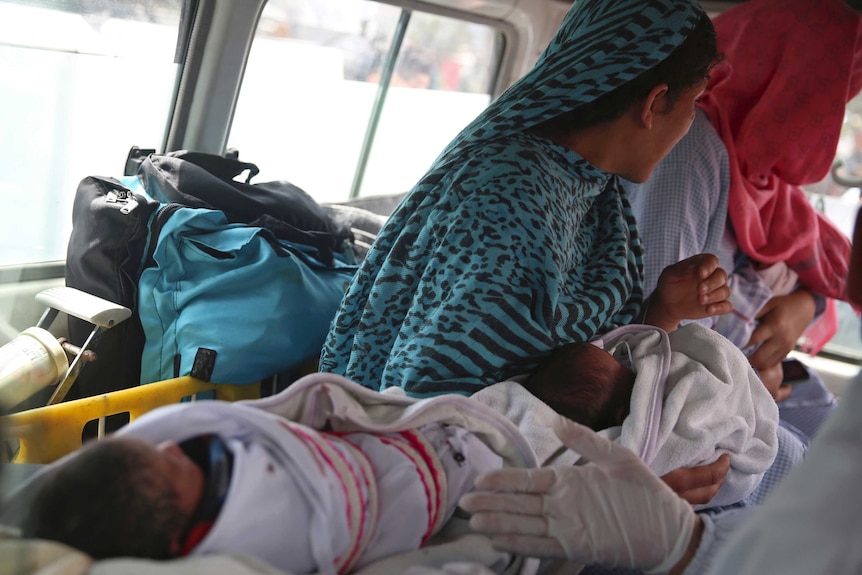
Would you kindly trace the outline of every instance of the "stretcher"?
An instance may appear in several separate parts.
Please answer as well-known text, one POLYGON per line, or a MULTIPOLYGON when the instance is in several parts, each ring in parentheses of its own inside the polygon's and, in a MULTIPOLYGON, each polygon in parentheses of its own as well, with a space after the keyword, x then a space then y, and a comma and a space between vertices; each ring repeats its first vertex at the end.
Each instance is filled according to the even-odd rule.
POLYGON ((84 426, 91 421, 98 421, 100 437, 104 435, 104 422, 108 416, 128 413, 130 420, 157 407, 185 400, 192 400, 196 395, 213 391, 216 399, 231 401, 260 398, 260 384, 244 385, 213 384, 187 376, 127 389, 33 409, 0 417, 0 425, 13 463, 49 463, 81 446, 84 426))
MULTIPOLYGON (((106 434, 106 419, 125 414, 131 421, 158 407, 184 401, 206 401, 211 398, 227 401, 254 399, 267 395, 262 401, 277 404, 285 397, 272 396, 265 390, 266 384, 238 385, 213 384, 188 376, 184 376, 85 398, 48 405, 0 417, 0 437, 9 451, 7 459, 18 465, 8 466, 25 470, 32 467, 19 485, 24 483, 45 464, 49 464, 81 447, 85 427, 94 421, 98 423, 98 437, 106 434), (202 393, 208 399, 197 399, 202 393)), ((493 565, 496 573, 526 575, 533 571, 522 569, 522 560, 494 550, 487 538, 477 535, 464 535, 466 520, 460 517, 439 541, 430 542, 422 549, 384 558, 363 570, 361 574, 400 573, 409 565, 436 564, 457 560, 474 561, 479 565, 493 565)), ((342 406, 328 396, 340 390, 339 377, 326 374, 317 374, 325 379, 320 381, 313 376, 292 383, 290 395, 304 398, 303 391, 311 395, 309 401, 324 410, 330 402, 340 405, 339 413, 354 413, 344 405, 358 406, 363 398, 376 408, 371 413, 381 412, 383 403, 403 410, 410 401, 404 397, 384 396, 353 384, 347 385, 355 396, 341 390, 342 406)), ((12 537, 5 539, 0 534, 0 555, 20 555, 38 547, 40 556, 54 555, 67 562, 62 569, 51 563, 52 572, 83 574, 84 570, 67 569, 65 565, 79 564, 88 567, 94 565, 94 559, 50 542, 12 537)), ((188 573, 235 572, 262 575, 263 564, 235 565, 236 559, 228 554, 181 559, 188 573)), ((513 439, 519 437, 510 423, 514 438, 510 437, 489 423, 481 421, 500 449, 525 456, 533 454, 523 439, 520 444, 513 439)), ((14 490, 6 517, 7 525, 16 526, 27 506, 27 498, 14 490)), ((50 377, 44 378, 49 389, 69 379, 72 361, 51 371, 50 377)), ((148 568, 169 574, 178 568, 176 562, 146 562, 148 568)), ((317 410, 306 409, 306 403, 297 399, 293 405, 302 413, 317 414, 317 410)), ((126 561, 135 562, 134 570, 142 568, 142 560, 116 559, 110 563, 119 565, 126 561)), ((46 336, 37 343, 47 348, 53 344, 50 337, 46 336)), ((284 413, 292 419, 300 420, 300 413, 284 413)), ((63 363, 44 360, 48 367, 63 363)), ((266 574, 279 572, 267 566, 266 574)), ((313 371, 316 363, 301 370, 313 371)), ((42 573, 34 567, 26 573, 42 573)), ((464 403, 465 397, 451 396, 464 403)))
POLYGON ((261 384, 243 385, 214 384, 186 376, 70 401, 63 401, 90 352, 90 343, 103 331, 111 328, 128 318, 131 313, 129 309, 69 287, 55 287, 40 292, 35 298, 47 308, 37 325, 24 331, 13 341, 0 348, 0 404, 10 406, 45 388, 52 389, 47 405, 0 417, 0 432, 4 447, 3 462, 41 464, 51 462, 81 446, 85 426, 92 421, 97 422, 97 437, 105 435, 105 422, 108 417, 127 415, 130 421, 144 413, 160 406, 204 396, 229 401, 260 398, 261 384), (53 321, 61 312, 84 320, 93 325, 93 331, 81 347, 72 346, 49 331, 53 321))
MULTIPOLYGON (((531 448, 509 420, 489 408, 483 407, 460 395, 448 394, 421 405, 403 395, 377 393, 334 374, 316 373, 298 379, 282 392, 251 403, 263 410, 312 427, 339 430, 353 429, 388 430, 417 428, 434 421, 464 426, 476 434, 512 466, 534 466, 536 462, 531 448)), ((248 575, 290 575, 258 560, 245 565, 236 564, 243 556, 228 553, 186 557, 167 561, 122 558, 99 561, 67 547, 59 547, 52 542, 33 539, 11 538, 4 540, 0 535, 0 556, 36 552, 53 560, 42 563, 44 570, 38 570, 34 560, 18 572, 30 575, 45 575, 49 572, 65 575, 82 575, 87 572, 119 573, 123 571, 164 575, 181 571, 188 574, 222 573, 227 572, 248 575)), ((482 535, 468 532, 466 517, 457 513, 437 536, 433 537, 420 549, 384 556, 352 573, 356 575, 401 575, 411 569, 433 568, 435 572, 445 564, 456 562, 471 564, 472 572, 495 573, 499 575, 534 575, 539 561, 513 556, 493 548, 490 539, 482 535)), ((209 385, 186 378, 143 385, 140 390, 177 387, 180 380, 193 384, 188 390, 199 389, 209 385)), ((27 494, 18 492, 9 515, 9 525, 18 525, 16 520, 27 507, 27 494)), ((59 413, 56 405, 31 411, 59 413)), ((114 399, 122 391, 104 395, 114 399)), ((81 399, 65 405, 81 404, 81 399)))

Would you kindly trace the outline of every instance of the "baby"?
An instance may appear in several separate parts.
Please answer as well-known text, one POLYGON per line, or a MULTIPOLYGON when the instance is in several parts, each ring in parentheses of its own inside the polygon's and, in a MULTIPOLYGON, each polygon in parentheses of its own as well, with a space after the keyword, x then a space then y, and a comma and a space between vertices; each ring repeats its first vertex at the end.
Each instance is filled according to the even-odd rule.
MULTIPOLYGON (((292 573, 331 572, 347 573, 380 559, 419 548, 451 518, 460 497, 471 489, 478 474, 502 467, 504 459, 467 428, 426 417, 417 425, 391 432, 322 430, 298 423, 268 409, 286 404, 275 397, 248 403, 230 403, 212 400, 168 406, 149 412, 105 440, 90 444, 50 466, 32 482, 30 508, 22 529, 24 536, 64 542, 98 559, 116 557, 164 559, 203 554, 242 553, 262 559, 275 567, 292 573)), ((483 417, 468 398, 434 398, 411 404, 413 417, 444 403, 449 413, 483 417), (469 412, 459 413, 460 405, 469 405, 469 412)), ((353 392, 358 386, 330 375, 314 374, 325 381, 309 381, 305 388, 326 395, 326 385, 353 392)), ((332 403, 331 396, 309 401, 318 415, 332 403)), ((508 432, 509 423, 495 413, 484 419, 508 432)))
MULTIPOLYGON (((635 451, 659 476, 679 468, 711 463, 724 453, 730 454, 731 468, 720 491, 709 505, 716 506, 736 503, 751 493, 773 461, 777 450, 778 411, 775 403, 742 352, 726 338, 697 322, 679 328, 669 334, 651 326, 628 325, 620 327, 593 343, 571 343, 558 348, 523 381, 522 385, 540 404, 530 409, 537 412, 545 407, 604 434, 635 451)), ((536 451, 547 452, 546 436, 539 433, 536 451)), ((502 382, 511 390, 515 382, 502 382)))

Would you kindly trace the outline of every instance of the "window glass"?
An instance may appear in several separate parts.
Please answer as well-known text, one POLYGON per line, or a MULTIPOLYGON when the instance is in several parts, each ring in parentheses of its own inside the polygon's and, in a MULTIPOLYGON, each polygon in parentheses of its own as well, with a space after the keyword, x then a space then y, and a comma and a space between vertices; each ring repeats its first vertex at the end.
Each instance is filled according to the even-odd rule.
MULTIPOLYGON (((262 171, 256 180, 287 179, 306 190, 320 202, 347 200, 350 196, 379 89, 379 82, 402 15, 401 8, 363 0, 269 0, 264 10, 253 44, 229 138, 229 147, 237 149, 242 159, 258 164, 262 171)), ((500 35, 491 27, 413 11, 398 52, 378 123, 374 123, 373 136, 358 196, 405 193, 423 174, 447 143, 490 102, 491 85, 500 59, 496 57, 500 35)))
MULTIPOLYGON (((810 199, 816 208, 822 212, 851 239, 857 210, 860 205, 860 185, 862 185, 862 94, 848 104, 841 136, 836 154, 836 164, 833 170, 835 177, 831 174, 818 183, 805 187, 810 199)), ((823 350, 845 357, 862 360, 862 336, 860 336, 860 318, 848 303, 838 302, 839 331, 823 350)))
POLYGON ((162 145, 178 70, 174 60, 183 0, 125 0, 121 2, 99 0, 11 1, 0 1, 0 212, 0 266, 64 259, 71 226, 71 207, 78 181, 89 175, 122 175, 127 152, 133 145, 156 148, 162 145))

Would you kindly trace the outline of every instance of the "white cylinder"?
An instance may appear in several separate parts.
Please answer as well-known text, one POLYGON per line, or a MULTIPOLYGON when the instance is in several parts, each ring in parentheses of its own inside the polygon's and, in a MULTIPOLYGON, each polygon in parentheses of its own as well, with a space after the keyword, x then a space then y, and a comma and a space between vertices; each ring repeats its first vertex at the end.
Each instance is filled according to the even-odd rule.
POLYGON ((68 358, 54 335, 42 328, 30 327, 23 331, 14 339, 0 348, 0 403, 7 407, 14 406, 47 386, 57 384, 69 368, 68 358))

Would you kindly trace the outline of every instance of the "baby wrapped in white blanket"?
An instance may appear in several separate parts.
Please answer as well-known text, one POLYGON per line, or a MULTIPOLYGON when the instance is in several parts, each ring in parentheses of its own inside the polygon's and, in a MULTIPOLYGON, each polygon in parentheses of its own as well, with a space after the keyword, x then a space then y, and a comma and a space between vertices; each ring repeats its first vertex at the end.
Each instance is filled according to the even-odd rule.
MULTIPOLYGON (((724 452, 730 455, 730 469, 721 489, 705 508, 738 502, 754 490, 777 454, 778 407, 741 351, 719 334, 694 322, 669 334, 651 326, 634 325, 621 327, 591 342, 624 362, 630 361, 635 374, 627 414, 611 412, 601 433, 635 451, 658 476, 675 469, 712 463, 724 452)), ((548 403, 563 411, 548 395, 542 401, 520 384, 529 385, 526 377, 514 381, 500 382, 472 396, 512 418, 530 442, 543 464, 572 464, 580 457, 575 453, 564 451, 548 425, 556 415, 548 403)), ((559 388, 577 387, 578 380, 559 381, 559 388)))
POLYGON ((446 532, 460 497, 471 489, 477 474, 504 466, 534 467, 536 457, 515 426, 498 413, 463 396, 448 395, 422 400, 375 392, 336 375, 320 373, 303 377, 278 395, 247 402, 202 401, 165 406, 143 415, 110 438, 80 450, 42 469, 22 490, 30 517, 25 521, 24 535, 63 542, 101 560, 119 557, 166 559, 243 553, 286 573, 345 574, 360 570, 366 575, 401 574, 408 564, 439 566, 455 560, 475 561, 504 574, 523 563, 493 549, 485 537, 446 532))

